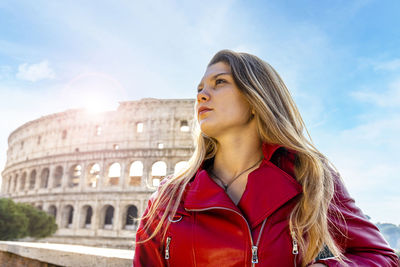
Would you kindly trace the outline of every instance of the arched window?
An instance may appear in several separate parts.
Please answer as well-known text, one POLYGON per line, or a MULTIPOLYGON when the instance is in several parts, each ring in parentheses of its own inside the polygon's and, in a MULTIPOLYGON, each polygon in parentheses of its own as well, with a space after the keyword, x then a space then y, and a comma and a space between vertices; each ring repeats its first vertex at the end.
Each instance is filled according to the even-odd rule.
POLYGON ((95 164, 91 165, 88 171, 87 176, 87 186, 92 188, 96 188, 98 185, 98 184, 100 177, 100 165, 97 163, 93 163, 95 164))
POLYGON ((30 174, 29 185, 29 189, 33 189, 35 188, 36 180, 36 170, 32 170, 30 174))
POLYGON ((119 163, 115 162, 116 163, 111 164, 108 171, 108 184, 114 186, 114 185, 118 185, 120 176, 121 176, 121 166, 119 163))
POLYGON ((95 128, 95 134, 96 136, 100 136, 102 132, 102 127, 100 125, 96 125, 95 128))
POLYGON ((129 207, 128 205, 126 216, 125 225, 125 229, 130 230, 135 230, 137 225, 137 221, 134 219, 137 219, 138 215, 138 210, 136 206, 132 205, 130 205, 129 207))
POLYGON ((63 167, 61 166, 57 166, 54 172, 53 179, 54 177, 53 182, 53 186, 54 188, 61 187, 63 172, 63 167))
POLYGON ((40 184, 40 188, 47 188, 48 186, 49 173, 49 169, 48 168, 44 168, 46 169, 43 169, 41 173, 40 184))
POLYGON ((91 206, 89 205, 85 205, 82 209, 80 223, 80 228, 91 228, 92 218, 93 214, 93 210, 91 206))
POLYGON ((188 162, 186 161, 181 161, 177 163, 176 164, 174 168, 174 174, 178 174, 181 171, 187 168, 188 166, 188 162))
POLYGON ((68 186, 72 188, 73 187, 77 187, 79 184, 80 178, 82 173, 82 169, 81 165, 77 164, 78 165, 73 165, 70 169, 69 177, 69 181, 68 186))
POLYGON ((25 188, 25 186, 27 174, 25 171, 22 175, 20 183, 20 191, 23 191, 25 188))
POLYGON ((141 179, 143 175, 143 163, 140 161, 136 161, 131 164, 129 174, 130 178, 129 185, 132 186, 140 186, 141 182, 141 179))
POLYGON ((52 206, 49 206, 48 210, 48 214, 54 217, 55 219, 57 214, 57 209, 54 205, 50 205, 52 206))
POLYGON ((114 207, 108 205, 105 211, 104 224, 104 229, 112 229, 114 216, 114 207))
POLYGON ((144 126, 145 125, 141 122, 138 122, 136 125, 136 131, 139 133, 143 132, 144 126))
POLYGON ((90 228, 91 224, 92 217, 93 213, 92 207, 89 206, 87 209, 85 219, 85 228, 90 228))
POLYGON ((74 209, 71 205, 68 205, 63 208, 62 217, 61 227, 64 228, 72 228, 73 221, 74 209))
POLYGON ((162 179, 162 178, 166 176, 166 174, 167 166, 165 162, 161 161, 156 161, 152 166, 152 174, 151 172, 152 180, 152 184, 150 185, 157 187, 155 186, 159 186, 160 182, 162 179))
POLYGON ((186 120, 181 120, 180 124, 180 128, 181 132, 189 132, 190 128, 189 127, 188 121, 186 120))

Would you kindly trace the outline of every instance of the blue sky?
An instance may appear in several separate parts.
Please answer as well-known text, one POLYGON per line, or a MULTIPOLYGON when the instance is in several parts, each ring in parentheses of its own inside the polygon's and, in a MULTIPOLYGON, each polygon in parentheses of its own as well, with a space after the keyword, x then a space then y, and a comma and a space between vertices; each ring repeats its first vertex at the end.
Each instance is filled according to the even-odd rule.
POLYGON ((0 161, 1 170, 5 164, 8 134, 22 124, 44 115, 98 103, 105 109, 115 109, 120 101, 135 100, 147 97, 164 98, 193 98, 199 81, 211 56, 219 50, 224 48, 253 53, 267 61, 277 69, 292 92, 315 143, 320 150, 327 155, 340 171, 349 190, 359 206, 376 222, 391 222, 400 225, 400 182, 398 153, 400 146, 398 139, 400 135, 400 29, 400 2, 371 0, 313 1, 309 0, 289 1, 276 0, 266 1, 127 1, 6 1, 0 2, 0 161))

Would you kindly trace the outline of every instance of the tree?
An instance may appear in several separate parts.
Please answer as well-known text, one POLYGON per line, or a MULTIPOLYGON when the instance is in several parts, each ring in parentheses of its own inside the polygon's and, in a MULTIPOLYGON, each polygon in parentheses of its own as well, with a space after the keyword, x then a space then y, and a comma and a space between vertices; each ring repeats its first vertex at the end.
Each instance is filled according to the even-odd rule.
POLYGON ((12 240, 25 237, 28 235, 28 225, 29 221, 28 219, 11 199, 0 199, 0 240, 12 240))
POLYGON ((35 208, 28 204, 19 203, 15 203, 10 199, 0 199, 0 240, 14 240, 28 236, 36 238, 41 238, 52 235, 57 229, 54 217, 49 215, 42 211, 35 208))
POLYGON ((57 229, 57 225, 56 225, 54 217, 49 215, 43 211, 35 208, 28 204, 18 203, 18 209, 22 211, 28 219, 28 236, 36 238, 43 238, 52 235, 57 229))

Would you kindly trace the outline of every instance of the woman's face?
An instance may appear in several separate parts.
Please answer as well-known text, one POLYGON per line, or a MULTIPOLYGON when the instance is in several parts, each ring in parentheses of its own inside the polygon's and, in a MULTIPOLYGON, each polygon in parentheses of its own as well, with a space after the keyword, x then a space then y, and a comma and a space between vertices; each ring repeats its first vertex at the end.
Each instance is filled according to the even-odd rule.
POLYGON ((198 87, 198 91, 196 104, 197 118, 202 132, 208 136, 213 137, 217 139, 223 135, 236 131, 240 131, 244 127, 249 127, 251 112, 250 106, 239 90, 233 79, 230 66, 224 62, 219 62, 208 67, 198 87))

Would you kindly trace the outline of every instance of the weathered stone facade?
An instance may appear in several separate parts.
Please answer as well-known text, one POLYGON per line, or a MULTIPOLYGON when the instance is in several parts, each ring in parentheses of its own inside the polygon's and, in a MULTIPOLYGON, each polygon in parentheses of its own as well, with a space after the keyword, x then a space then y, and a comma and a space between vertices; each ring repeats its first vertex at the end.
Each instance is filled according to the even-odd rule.
POLYGON ((59 229, 48 241, 64 243, 125 248, 132 248, 136 226, 131 217, 136 217, 142 213, 146 206, 148 198, 155 189, 161 177, 171 173, 184 165, 193 152, 193 146, 191 132, 194 100, 190 99, 169 100, 153 99, 144 99, 139 101, 122 102, 117 110, 96 114, 90 114, 83 110, 71 110, 42 117, 23 125, 10 134, 8 141, 7 161, 2 174, 2 196, 11 198, 17 202, 29 203, 55 216, 59 229))

